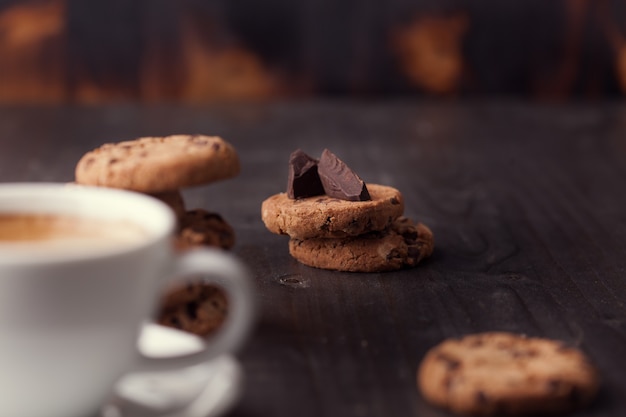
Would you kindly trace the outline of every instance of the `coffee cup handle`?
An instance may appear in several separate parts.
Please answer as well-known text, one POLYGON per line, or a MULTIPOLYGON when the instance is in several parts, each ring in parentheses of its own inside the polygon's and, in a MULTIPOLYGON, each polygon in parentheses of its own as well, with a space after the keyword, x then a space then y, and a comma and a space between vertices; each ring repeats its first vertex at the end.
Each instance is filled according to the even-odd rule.
POLYGON ((220 328, 201 351, 177 356, 155 357, 148 356, 139 350, 139 358, 136 364, 137 372, 147 372, 174 370, 200 364, 239 347, 249 333, 253 319, 254 308, 251 284, 248 272, 238 260, 230 254, 209 248, 189 251, 179 255, 175 258, 172 278, 170 282, 186 282, 193 281, 189 277, 193 275, 203 275, 203 281, 219 286, 227 293, 228 303, 228 313, 220 328))

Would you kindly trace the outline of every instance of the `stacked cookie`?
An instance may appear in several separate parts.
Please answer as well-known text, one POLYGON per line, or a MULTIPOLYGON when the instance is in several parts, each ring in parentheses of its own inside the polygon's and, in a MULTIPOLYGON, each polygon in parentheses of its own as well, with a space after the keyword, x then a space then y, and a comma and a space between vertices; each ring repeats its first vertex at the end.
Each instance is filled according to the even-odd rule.
MULTIPOLYGON (((165 137, 147 137, 116 143, 106 144, 85 154, 76 165, 75 182, 79 184, 124 189, 147 194, 162 201, 172 208, 178 220, 178 225, 173 244, 179 251, 199 246, 209 246, 224 249, 231 249, 235 242, 234 229, 220 215, 201 209, 187 210, 180 189, 187 187, 204 185, 236 176, 240 170, 238 155, 233 146, 219 137, 199 135, 174 135, 165 137)), ((222 291, 214 287, 200 284, 191 284, 185 287, 173 289, 162 301, 158 319, 160 323, 205 336, 215 330, 223 320, 227 311, 227 301, 222 291)))
POLYGON ((269 232, 290 236, 289 247, 290 255, 305 265, 325 269, 356 272, 375 272, 396 270, 417 265, 421 261, 432 254, 434 246, 433 235, 428 227, 404 217, 404 201, 401 193, 393 187, 375 184, 367 184, 342 161, 326 148, 318 161, 298 149, 290 155, 287 192, 271 196, 262 203, 262 219, 269 232))

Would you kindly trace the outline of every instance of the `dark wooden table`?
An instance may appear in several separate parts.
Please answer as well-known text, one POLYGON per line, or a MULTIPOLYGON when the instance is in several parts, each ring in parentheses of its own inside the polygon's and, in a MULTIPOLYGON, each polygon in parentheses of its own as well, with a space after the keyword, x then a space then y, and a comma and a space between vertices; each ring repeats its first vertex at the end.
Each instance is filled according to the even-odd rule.
POLYGON ((578 416, 626 416, 626 107, 618 103, 541 106, 510 102, 462 102, 453 104, 408 102, 366 103, 331 101, 202 107, 204 108, 119 106, 88 108, 0 108, 0 181, 71 181, 76 160, 85 152, 105 142, 125 140, 139 136, 185 132, 219 134, 238 147, 243 167, 240 177, 217 184, 185 190, 188 207, 202 207, 222 213, 237 231, 236 253, 249 265, 255 277, 260 313, 254 334, 239 355, 247 375, 246 391, 231 416, 315 417, 326 416, 443 416, 448 414, 428 406, 416 391, 415 372, 426 350, 446 337, 491 330, 503 330, 560 339, 584 349, 593 359, 603 376, 603 386, 597 402, 578 416), (431 226, 437 239, 434 256, 418 268, 391 273, 359 274, 317 270, 299 264, 288 255, 287 238, 267 233, 260 219, 260 201, 285 188, 288 154, 297 147, 317 156, 327 146, 369 182, 392 185, 404 192, 407 215, 431 226))

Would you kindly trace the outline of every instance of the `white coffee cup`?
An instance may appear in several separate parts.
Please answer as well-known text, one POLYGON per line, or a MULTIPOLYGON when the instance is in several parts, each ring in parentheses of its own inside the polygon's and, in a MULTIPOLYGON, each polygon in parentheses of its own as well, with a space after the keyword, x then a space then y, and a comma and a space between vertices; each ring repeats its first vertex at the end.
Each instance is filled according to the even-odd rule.
POLYGON ((253 301, 248 273, 238 260, 220 251, 205 249, 179 254, 173 253, 171 240, 176 219, 167 206, 151 197, 120 190, 59 184, 22 183, 0 185, 0 216, 17 213, 24 214, 72 216, 98 222, 139 227, 141 238, 111 245, 92 245, 88 242, 77 245, 52 244, 47 247, 13 242, 0 242, 0 417, 82 417, 94 414, 123 375, 130 372, 175 369, 199 364, 238 347, 249 332, 253 314, 253 301), (222 286, 229 298, 229 315, 217 334, 207 342, 204 350, 181 357, 151 358, 139 351, 137 341, 142 327, 154 311, 165 285, 192 275, 222 286))

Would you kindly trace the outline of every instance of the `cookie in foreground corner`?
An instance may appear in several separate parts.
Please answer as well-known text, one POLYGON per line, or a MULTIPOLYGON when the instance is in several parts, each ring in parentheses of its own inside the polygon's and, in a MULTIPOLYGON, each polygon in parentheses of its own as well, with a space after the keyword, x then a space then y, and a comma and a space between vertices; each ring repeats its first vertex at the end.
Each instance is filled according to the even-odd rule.
POLYGON ((465 336, 460 339, 449 339, 430 349, 422 361, 417 374, 418 387, 428 402, 459 414, 477 416, 511 416, 540 415, 571 412, 586 406, 594 399, 599 388, 599 375, 582 351, 553 340, 541 338, 533 338, 507 332, 490 332, 465 336))

